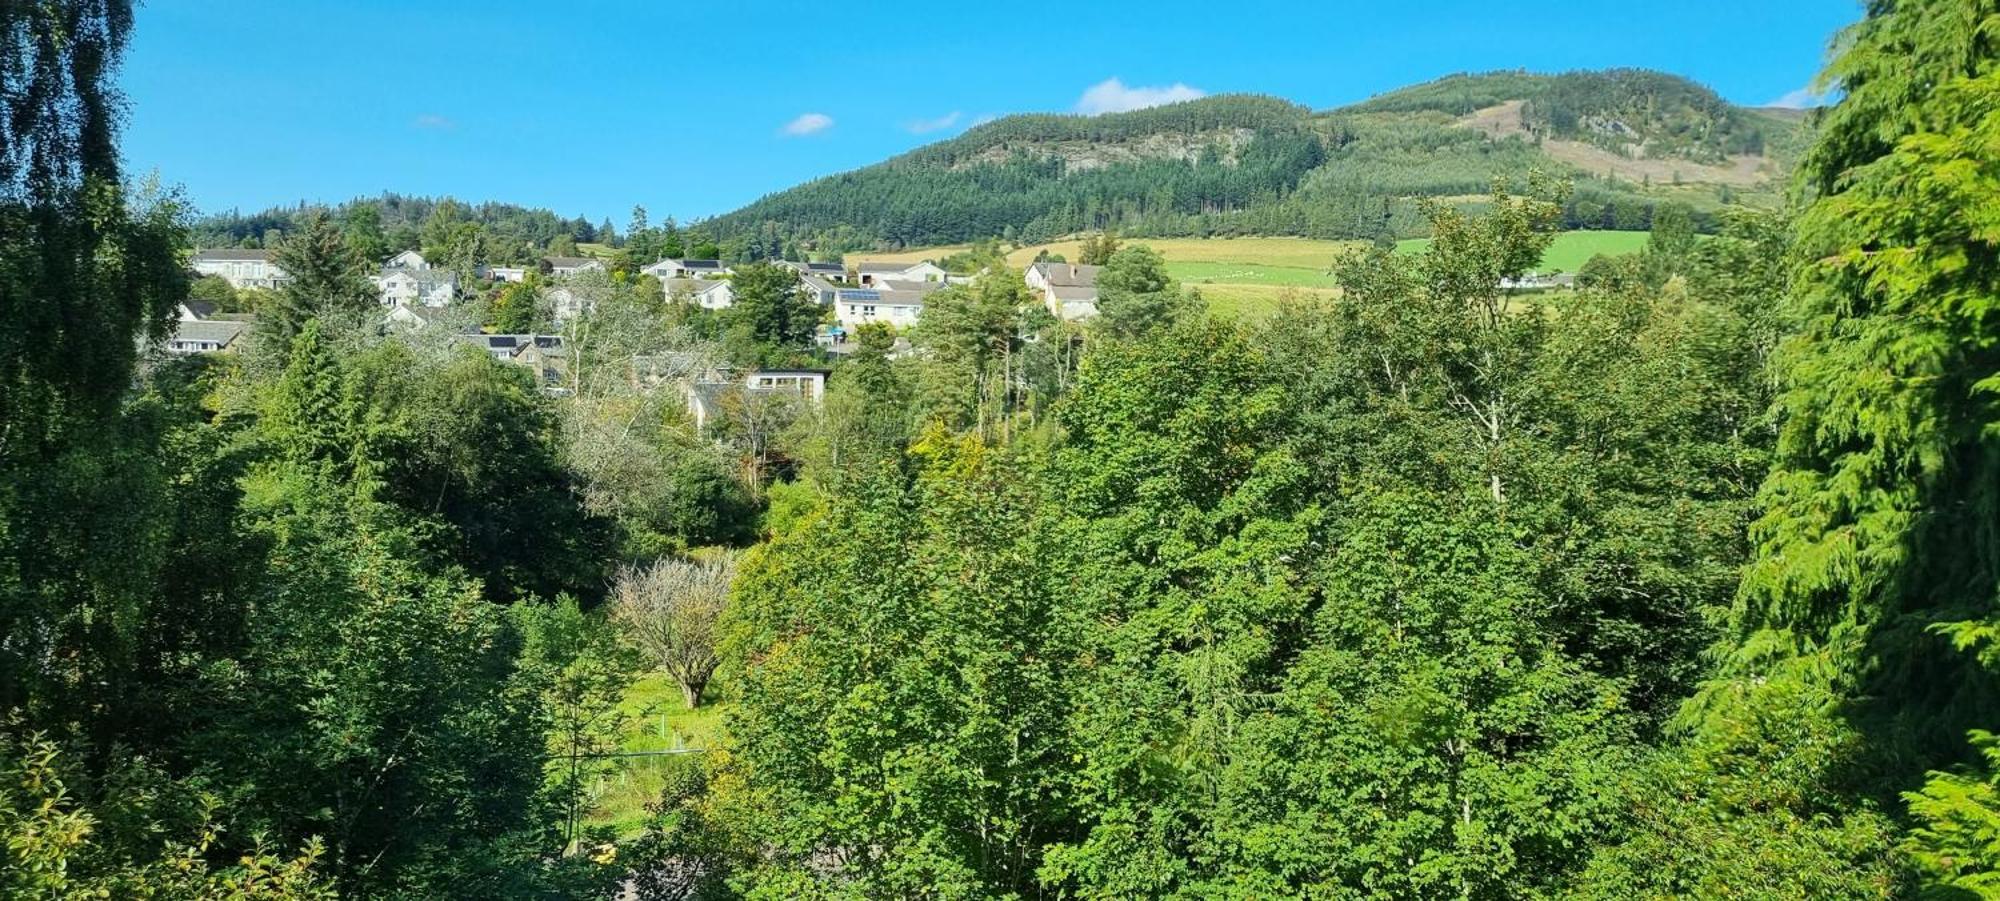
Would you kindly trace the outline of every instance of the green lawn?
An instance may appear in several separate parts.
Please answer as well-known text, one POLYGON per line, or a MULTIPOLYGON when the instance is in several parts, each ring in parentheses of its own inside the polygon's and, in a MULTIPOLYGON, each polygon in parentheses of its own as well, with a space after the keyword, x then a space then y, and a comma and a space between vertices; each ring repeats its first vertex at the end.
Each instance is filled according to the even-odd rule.
MULTIPOLYGON (((621 737, 620 750, 636 752, 715 747, 722 736, 722 705, 714 700, 720 693, 716 685, 709 686, 710 703, 691 711, 684 704, 679 686, 662 673, 652 672, 637 678, 628 689, 619 710, 627 716, 627 727, 621 737)), ((647 815, 645 806, 658 800, 667 767, 694 765, 693 754, 625 758, 612 761, 590 789, 590 809, 585 819, 588 826, 611 826, 621 835, 633 835, 643 828, 647 815)))
POLYGON ((1169 274, 1188 285, 1221 284, 1241 284, 1329 288, 1335 285, 1325 266, 1314 268, 1246 263, 1199 261, 1169 261, 1167 267, 1169 274))
MULTIPOLYGON (((1598 255, 1619 255, 1635 253, 1644 249, 1649 236, 1648 232, 1630 231, 1587 230, 1564 232, 1557 235, 1544 255, 1541 268, 1545 272, 1575 273, 1591 258, 1598 255)), ((1398 253, 1417 253, 1428 247, 1430 239, 1410 239, 1397 242, 1398 253)))
MULTIPOLYGON (((1275 310, 1288 296, 1330 296, 1335 283, 1328 271, 1339 257, 1367 246, 1360 242, 1268 237, 1244 238, 1127 238, 1126 243, 1149 245, 1165 258, 1169 274, 1185 285, 1199 289, 1213 311, 1226 316, 1263 316, 1275 310)), ((1542 270, 1574 273, 1593 256, 1627 254, 1642 250, 1648 237, 1646 232, 1612 231, 1562 232, 1555 237, 1542 263, 1542 270)), ((963 247, 942 247, 891 253, 850 255, 847 262, 936 260, 963 247)), ((1079 245, 1074 240, 1017 249, 1009 254, 1009 265, 1026 266, 1039 251, 1046 250, 1075 259, 1079 245)), ((1399 241, 1398 253, 1416 253, 1428 246, 1428 238, 1399 241)))

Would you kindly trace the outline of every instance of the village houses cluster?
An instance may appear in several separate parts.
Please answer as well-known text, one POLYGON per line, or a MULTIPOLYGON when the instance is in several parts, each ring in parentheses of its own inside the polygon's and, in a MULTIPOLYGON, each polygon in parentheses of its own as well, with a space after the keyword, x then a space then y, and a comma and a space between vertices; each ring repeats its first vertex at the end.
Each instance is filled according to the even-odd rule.
MULTIPOLYGON (((928 296, 950 284, 968 282, 972 277, 951 275, 933 262, 899 263, 862 262, 851 271, 840 263, 781 261, 798 276, 802 293, 832 312, 831 323, 820 328, 819 345, 833 354, 848 352, 853 330, 868 323, 884 323, 900 330, 918 322, 928 296)), ((415 250, 390 257, 371 278, 390 324, 418 329, 445 321, 462 288, 456 271, 434 266, 415 250)), ((815 404, 824 393, 827 370, 753 370, 739 375, 713 370, 688 375, 686 386, 690 413, 698 429, 715 415, 723 398, 734 392, 795 394, 815 404)), ((640 274, 660 280, 665 298, 711 310, 728 309, 735 301, 729 266, 718 260, 664 259, 642 268, 640 274)), ((1095 316, 1097 266, 1038 262, 1025 271, 1026 282, 1052 314, 1071 321, 1095 316)), ((191 301, 181 304, 176 331, 162 346, 171 354, 227 352, 247 333, 251 316, 218 312, 211 304, 191 301)), ((560 383, 563 352, 561 335, 488 334, 468 326, 455 335, 503 362, 531 368, 546 385, 560 383)), ((288 278, 266 250, 216 249, 196 251, 190 264, 196 275, 221 277, 236 289, 277 290, 288 278)), ((557 324, 585 313, 583 295, 568 284, 575 275, 606 267, 601 260, 578 257, 545 257, 539 270, 547 275, 550 312, 557 324)), ((525 282, 530 270, 524 267, 485 267, 475 274, 491 282, 525 282)))
MULTIPOLYGON (((882 322, 899 329, 913 325, 921 316, 927 297, 936 290, 971 277, 951 275, 934 263, 861 263, 851 271, 839 263, 782 261, 780 265, 795 271, 805 294, 833 312, 830 334, 839 337, 866 323, 882 322)), ((371 279, 391 320, 406 325, 426 325, 459 297, 461 285, 456 271, 431 265, 418 251, 405 251, 389 259, 371 279)), ((664 259, 642 268, 641 274, 659 279, 666 297, 714 311, 733 305, 732 268, 718 260, 664 259)), ((1026 271, 1026 281, 1053 314, 1072 321, 1096 314, 1096 266, 1038 262, 1026 271)), ((236 288, 274 290, 284 285, 286 276, 267 250, 219 249, 198 251, 191 262, 195 274, 220 277, 236 288)), ((569 277, 605 266, 601 260, 578 257, 546 257, 543 264, 553 283, 548 292, 554 317, 558 323, 582 313, 580 296, 563 283, 569 277)), ((194 352, 227 349, 219 327, 189 330, 168 345, 171 351, 194 352)), ((485 267, 477 274, 492 281, 523 282, 529 270, 521 267, 485 267)), ((217 321, 200 315, 183 322, 217 321)))

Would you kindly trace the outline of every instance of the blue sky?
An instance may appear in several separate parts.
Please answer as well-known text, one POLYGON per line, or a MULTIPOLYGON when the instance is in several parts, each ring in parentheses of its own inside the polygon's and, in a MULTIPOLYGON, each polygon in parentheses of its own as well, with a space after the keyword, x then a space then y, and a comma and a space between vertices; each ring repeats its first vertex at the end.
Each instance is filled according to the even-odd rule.
POLYGON ((1198 93, 1265 92, 1321 109, 1457 71, 1645 66, 1695 77, 1739 104, 1797 99, 1821 66, 1832 32, 1860 17, 1857 0, 1575 0, 1375 2, 1199 2, 998 4, 880 3, 686 4, 629 0, 428 0, 151 0, 142 6, 122 79, 132 110, 124 141, 128 172, 157 171, 206 211, 338 200, 387 191, 535 205, 624 225, 634 203, 645 204, 654 220, 710 216, 806 179, 865 165, 1004 113, 1118 108, 1198 93))

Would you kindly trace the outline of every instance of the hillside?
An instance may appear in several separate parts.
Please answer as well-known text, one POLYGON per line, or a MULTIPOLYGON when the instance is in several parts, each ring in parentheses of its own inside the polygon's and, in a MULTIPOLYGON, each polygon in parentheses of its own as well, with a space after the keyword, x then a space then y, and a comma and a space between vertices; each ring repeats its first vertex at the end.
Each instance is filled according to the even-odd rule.
POLYGON ((1352 106, 1317 112, 1276 98, 1231 94, 1123 114, 1091 116, 1037 114, 1004 118, 878 164, 780 191, 705 224, 725 245, 733 238, 758 246, 797 240, 829 252, 935 245, 996 236, 1037 244, 1074 232, 1111 228, 1139 236, 1290 235, 1335 240, 1414 236, 1422 231, 1419 198, 1473 201, 1498 180, 1519 182, 1533 169, 1570 178, 1575 186, 1565 224, 1572 228, 1645 228, 1653 205, 1670 200, 1691 204, 1704 220, 1726 204, 1771 204, 1803 136, 1798 118, 1734 106, 1698 83, 1663 73, 1623 69, 1550 75, 1515 72, 1456 75, 1371 98, 1352 106))

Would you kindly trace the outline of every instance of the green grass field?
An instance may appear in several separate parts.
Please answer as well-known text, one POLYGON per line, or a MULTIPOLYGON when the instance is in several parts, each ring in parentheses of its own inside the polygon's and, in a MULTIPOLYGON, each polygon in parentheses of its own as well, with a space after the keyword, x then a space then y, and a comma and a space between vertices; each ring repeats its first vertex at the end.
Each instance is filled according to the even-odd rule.
MULTIPOLYGON (((1184 284, 1199 289, 1213 310, 1222 315, 1264 315, 1274 310, 1288 297, 1330 296, 1335 286, 1329 271, 1337 259, 1364 246, 1359 242, 1280 237, 1248 237, 1244 238, 1200 238, 1128 239, 1129 243, 1149 245, 1167 261, 1169 274, 1184 284)), ((1557 234, 1543 260, 1542 271, 1574 273, 1593 256, 1629 254, 1643 249, 1648 233, 1623 231, 1577 231, 1557 234)), ((936 260, 965 249, 964 244, 880 254, 852 254, 847 259, 850 265, 862 262, 913 262, 927 259, 936 260)), ((1080 244, 1072 240, 1018 248, 1008 254, 1008 264, 1024 268, 1043 250, 1074 260, 1080 244)), ((1429 245, 1428 238, 1399 241, 1398 253, 1418 253, 1429 245)))
MULTIPOLYGON (((722 735, 723 705, 714 699, 722 695, 718 685, 710 685, 708 704, 696 710, 687 709, 677 684, 660 672, 639 676, 627 690, 619 711, 627 717, 619 751, 640 752, 716 747, 722 735)), ((658 801, 668 767, 692 765, 691 755, 622 758, 609 762, 607 771, 591 784, 586 825, 612 827, 622 836, 635 834, 643 829, 647 815, 645 806, 658 801)))
MULTIPOLYGON (((1599 231, 1565 231, 1557 235, 1544 255, 1541 268, 1544 272, 1576 273, 1590 258, 1599 255, 1624 255, 1644 250, 1649 233, 1637 231, 1599 231)), ((1417 253, 1428 247, 1430 239, 1411 239, 1397 242, 1398 253, 1417 253)))

